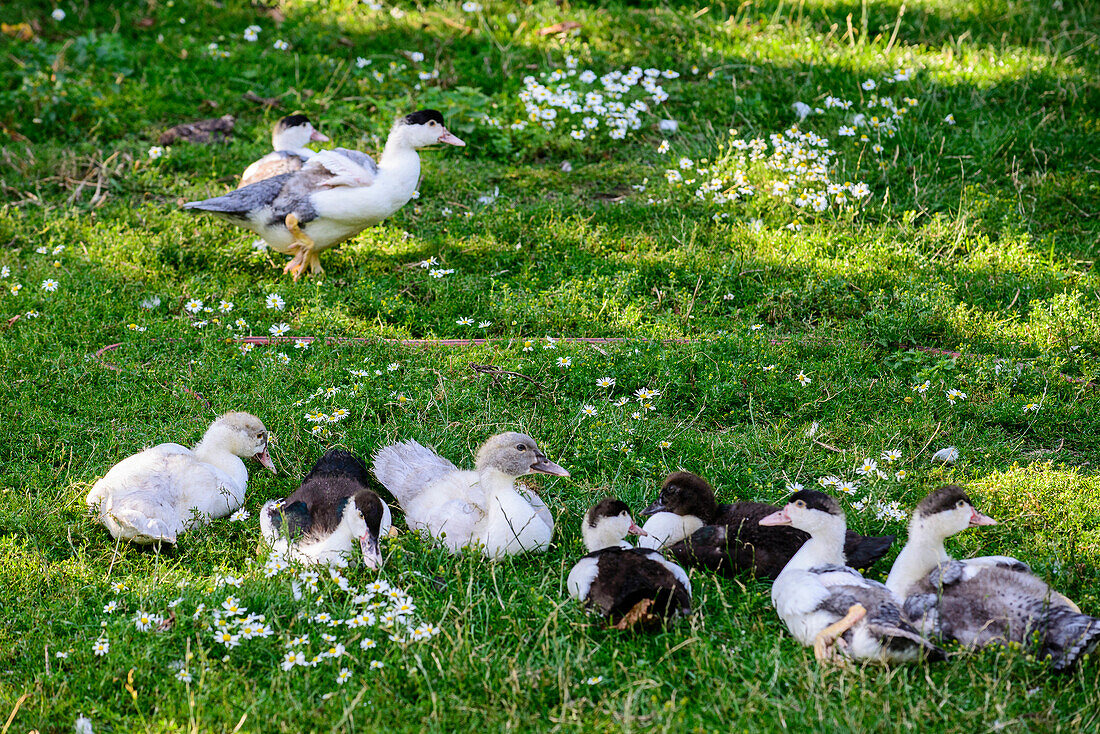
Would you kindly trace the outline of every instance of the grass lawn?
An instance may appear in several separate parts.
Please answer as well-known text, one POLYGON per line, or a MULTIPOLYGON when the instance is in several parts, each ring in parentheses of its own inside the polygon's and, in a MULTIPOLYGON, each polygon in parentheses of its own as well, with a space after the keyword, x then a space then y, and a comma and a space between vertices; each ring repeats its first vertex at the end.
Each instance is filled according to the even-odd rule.
POLYGON ((991 649, 938 664, 820 670, 773 613, 767 583, 693 572, 696 614, 652 637, 606 630, 566 596, 565 574, 584 551, 578 524, 586 507, 612 493, 640 511, 669 471, 685 468, 710 478, 722 499, 783 500, 790 485, 832 476, 855 485, 841 497, 851 527, 868 534, 900 533, 915 502, 943 482, 960 482, 999 526, 968 531, 949 545, 954 555, 1012 554, 1092 613, 1100 616, 1100 281, 1094 264, 1100 252, 1100 9, 1085 0, 742 3, 360 3, 353 0, 95 3, 12 0, 0 9, 0 415, 0 732, 63 732, 87 716, 96 732, 257 731, 1030 731, 1100 731, 1096 656, 1071 675, 1055 675, 1024 651, 991 649), (364 455, 393 440, 415 438, 463 465, 491 433, 526 431, 573 477, 530 479, 558 518, 550 552, 496 563, 449 555, 407 532, 386 543, 381 573, 349 568, 346 581, 363 593, 376 578, 409 593, 424 641, 374 625, 328 625, 363 608, 336 578, 268 574, 256 514, 266 500, 287 495, 326 448, 342 445, 364 455), (424 151, 420 197, 389 220, 322 256, 326 277, 294 283, 280 272, 286 257, 254 248, 251 233, 180 210, 178 203, 228 192, 245 166, 269 150, 270 126, 282 115, 301 110, 337 144, 376 153, 398 114, 433 106, 468 147, 424 151), (90 486, 120 459, 157 442, 195 443, 217 413, 248 409, 274 433, 275 477, 253 463, 244 521, 215 520, 163 554, 116 545, 83 504, 90 486), (227 143, 158 145, 170 125, 232 114, 237 128, 227 143), (231 647, 214 640, 212 626, 229 595, 271 631, 231 647), (133 621, 140 612, 163 616, 167 630, 142 632, 133 621), (289 641, 300 636, 305 665, 281 666, 289 641), (421 347, 409 340, 475 338, 488 344, 421 347), (247 349, 241 339, 274 330, 287 340, 247 349), (953 445, 961 456, 953 465, 932 464, 932 453, 953 445), (856 474, 864 459, 876 459, 882 476, 856 474), (525 378, 473 369, 486 364, 525 378))

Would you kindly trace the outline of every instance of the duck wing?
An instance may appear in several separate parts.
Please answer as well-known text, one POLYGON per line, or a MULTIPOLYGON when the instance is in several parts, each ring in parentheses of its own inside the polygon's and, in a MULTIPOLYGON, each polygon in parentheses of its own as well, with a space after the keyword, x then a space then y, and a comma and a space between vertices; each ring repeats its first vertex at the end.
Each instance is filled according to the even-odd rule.
MULTIPOLYGON (((901 655, 919 650, 931 660, 945 660, 945 652, 926 638, 905 618, 900 604, 894 595, 883 584, 864 578, 852 568, 832 567, 826 572, 833 583, 828 584, 830 595, 821 604, 820 608, 836 615, 838 619, 846 615, 854 604, 861 604, 868 612, 860 624, 865 624, 872 635, 880 640, 885 652, 901 655), (846 579, 837 575, 837 571, 842 569, 848 573, 846 579)), ((851 638, 850 630, 845 636, 851 638)))
POLYGON ((810 536, 805 532, 786 526, 760 526, 758 520, 777 511, 777 507, 764 503, 742 502, 720 506, 718 515, 713 524, 701 528, 684 540, 672 545, 668 549, 678 561, 687 565, 695 565, 729 575, 750 571, 762 578, 775 579, 790 559, 810 536))
POLYGON ((1007 556, 946 562, 933 570, 906 601, 905 610, 910 617, 933 626, 937 633, 971 647, 981 647, 991 643, 1017 642, 1026 645, 1031 643, 1033 634, 1040 634, 1039 657, 1051 656, 1054 670, 1067 670, 1100 643, 1100 619, 1079 612, 1042 580, 1019 567, 1025 565, 1007 556))
POLYGON ((275 151, 250 164, 242 174, 238 189, 271 177, 300 170, 308 159, 292 151, 275 151))
POLYGON ((454 464, 414 440, 410 440, 378 449, 373 458, 372 470, 376 478, 395 498, 403 508, 426 488, 437 481, 459 470, 454 464))
POLYGON ((302 482, 321 477, 345 476, 357 482, 364 487, 367 487, 370 481, 370 475, 364 462, 357 456, 351 452, 337 449, 332 449, 325 453, 315 464, 302 482))
POLYGON ((633 549, 608 548, 585 556, 596 559, 598 570, 595 578, 590 585, 586 602, 598 610, 613 624, 617 624, 637 609, 638 605, 648 601, 648 605, 641 615, 631 619, 632 626, 649 627, 658 625, 674 615, 690 613, 690 595, 672 572, 663 564, 650 557, 651 551, 638 553, 633 549))
POLYGON ((188 202, 182 205, 183 209, 190 211, 207 211, 230 219, 247 220, 251 214, 273 206, 284 190, 291 178, 301 174, 287 173, 264 179, 238 189, 225 195, 204 200, 188 202))
POLYGON ((358 187, 366 187, 372 185, 377 176, 378 168, 374 160, 368 155, 359 151, 343 148, 323 151, 310 158, 302 168, 303 172, 312 176, 319 186, 330 188, 339 186, 358 187))

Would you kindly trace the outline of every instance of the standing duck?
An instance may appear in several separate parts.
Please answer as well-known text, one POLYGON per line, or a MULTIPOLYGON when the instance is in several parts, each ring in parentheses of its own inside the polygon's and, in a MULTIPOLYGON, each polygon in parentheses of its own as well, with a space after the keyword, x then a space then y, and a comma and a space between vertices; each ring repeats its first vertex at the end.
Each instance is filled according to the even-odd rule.
POLYGON ((271 471, 275 470, 268 451, 268 431, 258 418, 245 412, 230 412, 221 416, 210 425, 200 442, 192 450, 175 443, 160 444, 125 459, 114 466, 91 489, 85 500, 114 537, 138 544, 175 543, 180 534, 211 519, 229 515, 242 505, 249 474, 241 457, 253 457, 271 471))
POLYGON ((971 527, 995 524, 995 520, 978 512, 964 490, 956 485, 947 485, 932 492, 917 505, 910 523, 908 541, 895 561, 886 582, 891 591, 905 600, 905 609, 916 625, 929 634, 955 640, 967 647, 981 647, 991 643, 1030 643, 1039 636, 1039 658, 1050 656, 1052 668, 1059 671, 1070 669, 1100 642, 1100 619, 1080 613, 1079 607, 1034 575, 1026 564, 1008 556, 989 556, 956 561, 946 553, 944 539, 971 527))
POLYGON ((767 526, 794 526, 811 536, 792 557, 773 584, 771 595, 773 605, 790 632, 803 645, 813 645, 817 661, 843 659, 895 662, 910 661, 924 655, 932 659, 943 659, 944 652, 924 638, 903 616, 900 601, 883 584, 866 579, 857 571, 845 564, 844 545, 846 522, 844 514, 836 500, 820 492, 803 490, 793 494, 784 508, 759 520, 759 524, 767 526))
POLYGON ((547 507, 537 495, 526 487, 517 487, 516 478, 533 472, 568 477, 568 471, 547 459, 531 437, 521 433, 507 432, 490 437, 477 452, 474 470, 459 470, 454 464, 413 440, 381 448, 374 456, 373 471, 378 480, 395 496, 405 514, 409 527, 418 529, 439 541, 454 554, 468 547, 478 547, 487 556, 494 559, 524 552, 547 550, 552 536, 554 521, 547 507))
POLYGON ((626 503, 614 498, 608 498, 599 502, 587 512, 581 526, 583 538, 589 553, 578 562, 569 573, 566 583, 569 595, 596 610, 616 628, 623 629, 637 626, 646 628, 663 624, 674 616, 691 614, 691 583, 683 568, 664 558, 658 551, 633 547, 623 539, 629 534, 645 536, 646 532, 635 525, 626 503))
MULTIPOLYGON (((741 502, 720 505, 716 502, 713 489, 704 479, 690 472, 674 472, 664 480, 658 500, 641 512, 651 517, 643 526, 648 535, 638 544, 655 549, 666 548, 681 564, 700 567, 732 575, 751 570, 758 577, 774 579, 808 538, 807 534, 792 527, 761 527, 760 519, 781 509, 765 503, 741 502)), ((888 550, 896 536, 863 536, 848 529, 845 536, 844 552, 849 564, 856 569, 867 569, 888 550)))
POLYGON ((328 137, 317 131, 305 115, 296 114, 281 118, 273 128, 272 137, 273 152, 268 154, 249 165, 242 174, 239 188, 274 176, 299 170, 315 153, 305 146, 311 141, 324 142, 330 141, 328 137))
POLYGON ((365 566, 375 570, 383 564, 378 541, 391 527, 391 510, 376 493, 368 488, 369 475, 363 462, 352 453, 333 449, 321 457, 296 491, 285 499, 268 501, 262 508, 260 518, 262 536, 278 556, 310 564, 322 564, 344 567, 357 541, 365 566))
POLYGON ((416 150, 439 143, 464 146, 464 142, 448 131, 439 112, 432 110, 422 110, 398 119, 391 131, 378 164, 366 154, 341 148, 320 153, 310 158, 301 170, 271 177, 243 187, 223 196, 184 204, 182 208, 192 211, 206 211, 256 233, 278 252, 295 255, 283 270, 298 278, 308 266, 313 274, 323 273, 317 253, 336 245, 394 214, 412 198, 420 179, 420 160, 416 150))

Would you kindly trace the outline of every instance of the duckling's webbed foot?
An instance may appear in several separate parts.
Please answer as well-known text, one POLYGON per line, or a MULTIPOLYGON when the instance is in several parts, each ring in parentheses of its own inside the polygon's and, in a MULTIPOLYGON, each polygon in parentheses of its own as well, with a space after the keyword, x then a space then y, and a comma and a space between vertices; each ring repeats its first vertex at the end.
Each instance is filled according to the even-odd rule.
POLYGON ((848 646, 843 641, 837 639, 866 616, 867 610, 862 605, 857 603, 849 608, 848 613, 841 619, 825 628, 815 637, 814 644, 815 658, 820 662, 835 662, 838 658, 838 645, 842 648, 848 646))
POLYGON ((314 252, 315 242, 301 229, 299 217, 293 212, 289 212, 283 221, 295 241, 291 248, 296 250, 294 258, 284 267, 284 273, 290 273, 296 282, 301 276, 307 265, 311 265, 311 272, 315 274, 322 271, 317 257, 314 252))

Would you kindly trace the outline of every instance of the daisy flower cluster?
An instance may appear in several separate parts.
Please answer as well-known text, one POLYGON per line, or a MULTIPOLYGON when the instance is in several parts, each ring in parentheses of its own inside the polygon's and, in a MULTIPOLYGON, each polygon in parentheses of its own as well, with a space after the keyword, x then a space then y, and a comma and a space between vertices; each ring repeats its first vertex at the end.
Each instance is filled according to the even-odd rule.
MULTIPOLYGON (((231 650, 255 647, 271 648, 276 641, 283 651, 277 665, 282 671, 331 665, 334 684, 342 685, 352 677, 357 666, 373 671, 386 667, 381 654, 386 644, 407 645, 426 642, 442 632, 441 626, 419 619, 416 602, 408 591, 379 578, 359 589, 337 569, 298 567, 272 555, 265 564, 239 577, 219 575, 201 602, 196 604, 190 614, 175 612, 185 601, 182 596, 167 603, 166 615, 141 610, 126 615, 122 598, 112 600, 104 607, 99 632, 89 648, 95 657, 106 657, 113 649, 109 635, 123 635, 128 646, 137 639, 122 633, 129 625, 146 634, 168 634, 177 628, 190 640, 196 632, 227 660, 231 650), (232 588, 239 588, 260 577, 287 582, 295 600, 309 600, 310 608, 303 608, 295 615, 271 619, 259 610, 250 610, 232 588), (366 659, 348 653, 354 646, 367 653, 366 659), (327 608, 321 606, 322 600, 330 601, 327 608)), ((189 652, 186 658, 168 665, 176 680, 188 685, 194 677, 189 665, 195 657, 189 652)), ((113 584, 116 595, 129 590, 123 583, 113 584)))
MULTIPOLYGON (((729 141, 721 145, 719 157, 713 162, 682 157, 666 167, 664 176, 673 190, 690 191, 697 200, 724 205, 761 197, 788 204, 812 216, 833 210, 855 206, 872 194, 867 182, 846 179, 840 170, 844 160, 831 140, 852 138, 858 149, 858 166, 868 151, 875 157, 881 170, 889 167, 884 158, 885 144, 896 136, 909 108, 917 104, 917 100, 907 97, 898 102, 893 97, 872 95, 860 108, 854 101, 827 95, 823 107, 812 108, 801 101, 793 104, 800 121, 781 132, 749 139, 739 137, 736 130, 731 130, 729 141), (835 126, 827 135, 803 128, 800 123, 810 116, 820 116, 835 126)), ((908 80, 912 71, 900 70, 887 79, 893 82, 908 80)), ((664 140, 657 152, 668 155, 672 147, 664 140)))
POLYGON ((510 129, 517 131, 536 126, 546 131, 568 131, 568 135, 575 141, 597 136, 618 140, 625 139, 629 131, 636 131, 642 127, 644 116, 669 99, 669 94, 663 87, 663 81, 675 79, 680 75, 676 71, 634 66, 626 70, 614 70, 600 76, 590 69, 578 71, 576 58, 567 56, 564 68, 523 78, 524 86, 518 96, 526 118, 512 124, 510 129))
MULTIPOLYGON (((900 450, 888 450, 883 452, 879 458, 865 458, 853 469, 856 477, 846 479, 836 475, 828 475, 817 478, 816 482, 822 489, 856 497, 865 486, 884 480, 903 482, 909 476, 905 470, 892 468, 903 458, 900 450)), ((885 521, 903 521, 908 517, 897 502, 876 500, 869 496, 855 499, 852 506, 858 512, 869 510, 877 519, 885 521)), ((791 493, 803 490, 803 485, 797 482, 786 482, 786 490, 791 493)))

